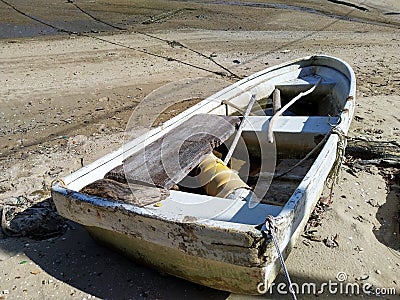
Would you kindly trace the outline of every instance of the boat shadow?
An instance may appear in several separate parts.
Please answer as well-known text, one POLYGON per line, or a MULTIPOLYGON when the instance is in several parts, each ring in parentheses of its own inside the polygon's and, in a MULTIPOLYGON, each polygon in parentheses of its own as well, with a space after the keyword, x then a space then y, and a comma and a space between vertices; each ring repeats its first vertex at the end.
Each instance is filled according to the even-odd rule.
MULTIPOLYGON (((385 203, 381 206, 378 209, 376 216, 377 219, 381 225, 378 229, 374 229, 373 232, 375 236, 379 242, 396 251, 399 251, 400 247, 400 188, 398 184, 388 185, 389 194, 388 192, 385 203)), ((400 180, 400 172, 397 175, 400 180)))
POLYGON ((153 270, 128 259, 120 254, 95 242, 83 226, 72 221, 64 219, 57 212, 51 197, 36 202, 32 206, 32 202, 21 203, 16 211, 7 209, 6 231, 5 238, 0 245, 0 255, 2 251, 9 257, 22 253, 43 271, 42 274, 47 274, 40 280, 43 285, 49 284, 58 285, 61 281, 63 290, 70 289, 70 297, 78 297, 81 292, 102 299, 186 299, 194 300, 199 299, 227 299, 231 293, 213 289, 153 270))
POLYGON ((30 259, 51 276, 79 290, 101 299, 222 299, 226 299, 228 293, 211 289, 171 276, 162 274, 146 267, 138 265, 122 256, 96 243, 81 225, 69 221, 70 229, 60 237, 38 242, 32 247, 25 249, 25 253, 30 259))

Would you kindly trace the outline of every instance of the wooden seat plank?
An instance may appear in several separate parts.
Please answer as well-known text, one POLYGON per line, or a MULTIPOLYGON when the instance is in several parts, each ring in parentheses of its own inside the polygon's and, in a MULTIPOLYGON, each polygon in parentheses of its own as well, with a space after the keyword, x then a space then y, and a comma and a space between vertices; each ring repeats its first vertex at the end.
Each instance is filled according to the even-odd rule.
POLYGON ((239 117, 204 114, 199 114, 192 117, 167 133, 166 135, 144 147, 144 150, 137 152, 124 160, 123 164, 115 168, 106 174, 105 178, 109 178, 117 181, 154 186, 169 189, 175 184, 179 182, 210 153, 213 149, 221 144, 231 136, 235 131, 236 126, 241 122, 239 117))

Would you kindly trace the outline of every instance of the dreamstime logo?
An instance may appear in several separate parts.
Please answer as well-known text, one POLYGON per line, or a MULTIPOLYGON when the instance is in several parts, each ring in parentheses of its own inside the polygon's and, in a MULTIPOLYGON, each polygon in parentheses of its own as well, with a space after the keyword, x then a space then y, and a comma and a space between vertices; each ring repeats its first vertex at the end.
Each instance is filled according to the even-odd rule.
MULTIPOLYGON (((154 90, 139 103, 133 112, 128 122, 125 132, 125 141, 123 151, 123 158, 125 162, 123 166, 125 178, 134 195, 138 195, 137 183, 143 183, 150 186, 164 187, 160 183, 155 181, 159 179, 152 168, 151 160, 161 161, 162 167, 162 181, 165 185, 178 184, 186 191, 200 188, 203 182, 197 178, 199 174, 191 174, 182 180, 177 174, 187 173, 182 168, 181 149, 191 143, 193 135, 207 135, 215 138, 215 128, 207 127, 206 121, 200 120, 199 129, 191 131, 191 127, 181 136, 164 134, 162 130, 169 131, 168 127, 176 128, 174 123, 189 119, 193 115, 197 113, 208 113, 213 107, 220 110, 214 115, 221 127, 229 123, 223 116, 226 111, 233 108, 222 105, 221 100, 226 100, 231 96, 241 98, 241 107, 246 106, 251 96, 251 91, 243 91, 236 87, 232 87, 224 98, 214 98, 209 95, 218 92, 231 84, 226 81, 207 78, 193 78, 171 83, 154 90), (182 111, 188 111, 187 115, 182 119, 169 120, 182 111), (210 99, 207 103, 195 104, 206 98, 210 99)), ((223 201, 215 197, 204 197, 192 196, 188 202, 187 197, 181 198, 175 193, 168 205, 175 205, 180 214, 184 216, 191 216, 195 211, 197 219, 210 219, 222 214, 242 199, 223 201)), ((260 133, 255 131, 253 139, 257 140, 260 153, 260 175, 253 190, 257 200, 261 200, 271 183, 275 169, 276 155, 275 143, 267 143, 265 136, 260 139, 260 133)), ((245 141, 241 137, 235 149, 235 160, 231 160, 231 168, 238 171, 238 175, 246 182, 250 173, 250 152, 245 141)), ((152 189, 150 197, 163 199, 162 189, 152 189)), ((257 101, 254 105, 254 109, 262 111, 257 101)), ((228 149, 232 138, 225 142, 228 149)), ((258 204, 249 201, 250 208, 258 204)), ((153 209, 148 209, 148 213, 153 213, 153 209)))
POLYGON ((326 293, 333 295, 341 294, 342 295, 357 295, 361 294, 378 296, 391 295, 396 295, 396 291, 395 287, 383 288, 374 287, 371 283, 346 282, 348 279, 348 275, 344 272, 338 272, 336 277, 337 282, 330 280, 328 282, 316 283, 309 282, 300 284, 292 283, 289 288, 286 283, 277 283, 279 284, 272 283, 267 290, 265 283, 259 283, 256 290, 261 294, 266 294, 267 292, 271 294, 276 293, 282 295, 288 294, 290 289, 296 294, 309 295, 320 295, 326 293))
POLYGON ((344 272, 339 272, 338 274, 337 272, 336 278, 339 282, 343 282, 347 280, 348 279, 348 275, 344 272))

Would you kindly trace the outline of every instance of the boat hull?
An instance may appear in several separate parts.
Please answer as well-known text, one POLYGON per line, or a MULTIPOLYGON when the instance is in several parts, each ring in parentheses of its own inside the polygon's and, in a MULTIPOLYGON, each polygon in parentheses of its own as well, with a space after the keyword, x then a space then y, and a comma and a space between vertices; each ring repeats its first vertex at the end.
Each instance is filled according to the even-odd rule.
MULTIPOLYGON (((130 259, 141 264, 180 278, 215 289, 245 295, 258 295, 266 293, 275 279, 280 270, 281 266, 279 262, 276 258, 276 250, 270 248, 264 255, 268 253, 275 259, 268 264, 253 267, 237 265, 188 254, 178 249, 165 246, 136 237, 128 234, 93 226, 84 226, 94 240, 100 244, 109 248, 116 250, 130 259)), ((309 217, 308 212, 296 232, 292 236, 287 246, 281 253, 285 259, 289 255, 309 217)), ((322 189, 312 201, 314 206, 317 201, 322 191, 322 189)))
POLYGON ((97 227, 93 227, 85 226, 92 237, 101 244, 117 250, 131 259, 142 264, 177 277, 213 288, 240 294, 258 294, 257 289, 258 284, 264 280, 265 274, 265 268, 261 267, 247 267, 226 263, 216 260, 212 260, 197 256, 193 256, 185 253, 176 248, 167 247, 125 234, 97 227))

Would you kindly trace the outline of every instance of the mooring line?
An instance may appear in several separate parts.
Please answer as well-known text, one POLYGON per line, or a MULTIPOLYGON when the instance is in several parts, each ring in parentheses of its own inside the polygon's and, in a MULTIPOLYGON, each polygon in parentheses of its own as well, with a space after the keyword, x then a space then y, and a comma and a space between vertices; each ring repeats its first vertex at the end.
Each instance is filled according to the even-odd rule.
POLYGON ((142 53, 152 56, 164 59, 168 61, 174 61, 190 67, 205 71, 219 76, 226 77, 228 76, 223 72, 213 71, 209 69, 199 66, 177 59, 171 57, 165 56, 142 49, 138 49, 118 42, 106 40, 106 39, 97 36, 93 36, 84 34, 77 34, 83 36, 88 37, 102 41, 111 44, 122 47, 142 53))
POLYGON ((31 19, 46 26, 50 27, 61 32, 69 33, 71 34, 75 34, 75 33, 65 29, 59 28, 51 24, 45 22, 35 17, 31 16, 24 12, 19 9, 13 5, 9 3, 4 0, 0 0, 0 1, 22 15, 31 19))
MULTIPOLYGON (((231 77, 240 79, 243 78, 236 74, 226 67, 216 61, 210 56, 208 56, 197 50, 188 47, 177 41, 173 41, 161 38, 150 34, 135 30, 132 30, 131 32, 149 37, 166 43, 170 46, 173 47, 177 46, 192 52, 200 56, 209 60, 216 65, 225 71, 229 73, 231 77)), ((118 30, 123 31, 129 31, 129 29, 112 24, 101 19, 95 16, 83 9, 77 4, 74 1, 70 3, 83 13, 94 20, 98 22, 106 25, 118 30)))
MULTIPOLYGON (((140 49, 120 43, 121 42, 110 41, 106 39, 96 36, 91 35, 84 33, 76 32, 55 26, 40 19, 30 15, 21 10, 12 4, 9 3, 5 0, 0 0, 0 1, 14 10, 20 14, 26 17, 39 23, 64 33, 86 37, 98 40, 107 43, 121 47, 132 50, 152 56, 164 59, 168 61, 173 61, 193 68, 211 73, 218 76, 225 77, 229 77, 238 79, 240 77, 233 73, 228 71, 229 74, 227 74, 222 71, 215 71, 183 61, 172 57, 162 55, 145 50, 140 49)), ((106 25, 113 26, 112 24, 108 24, 106 25)), ((123 28, 119 30, 124 30, 123 28)))
POLYGON ((124 31, 128 30, 127 29, 107 22, 100 19, 95 16, 84 10, 74 2, 70 0, 68 3, 70 3, 83 13, 93 19, 98 22, 106 25, 118 30, 124 31))
POLYGON ((230 74, 230 76, 238 79, 242 79, 242 77, 233 72, 229 69, 216 61, 210 56, 208 56, 204 54, 197 50, 188 47, 177 41, 173 41, 164 39, 154 36, 153 35, 137 31, 132 31, 135 33, 139 34, 165 42, 172 47, 177 46, 192 52, 211 61, 213 63, 222 69, 230 74))

